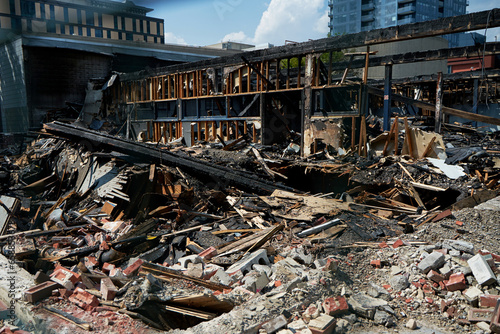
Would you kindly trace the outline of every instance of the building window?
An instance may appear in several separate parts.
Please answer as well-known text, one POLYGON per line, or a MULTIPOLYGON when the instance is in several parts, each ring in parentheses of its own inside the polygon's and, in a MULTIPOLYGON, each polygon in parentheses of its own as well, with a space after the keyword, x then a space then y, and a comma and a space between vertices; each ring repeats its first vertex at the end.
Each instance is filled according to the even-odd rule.
POLYGON ((83 29, 80 25, 78 28, 78 35, 81 36, 83 35, 83 29))
POLYGON ((35 3, 33 2, 25 2, 21 3, 21 14, 25 17, 34 18, 35 16, 36 11, 35 10, 35 3))
POLYGON ((92 12, 87 11, 86 14, 86 24, 89 25, 93 26, 94 24, 94 13, 92 12))
POLYGON ((102 38, 103 38, 103 31, 100 29, 96 29, 95 32, 95 37, 102 38))
POLYGON ((131 33, 126 33, 126 40, 131 41, 133 40, 133 34, 131 33))
POLYGON ((56 32, 55 23, 54 21, 47 21, 47 32, 50 33, 54 33, 56 32))

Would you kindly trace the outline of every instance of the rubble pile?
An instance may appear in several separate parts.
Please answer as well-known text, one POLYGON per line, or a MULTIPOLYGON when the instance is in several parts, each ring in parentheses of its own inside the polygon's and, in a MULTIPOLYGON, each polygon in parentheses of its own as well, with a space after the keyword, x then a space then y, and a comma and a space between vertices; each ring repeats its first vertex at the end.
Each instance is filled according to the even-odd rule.
MULTIPOLYGON (((387 146, 379 151, 374 141, 369 156, 361 157, 353 151, 333 157, 327 149, 306 160, 282 152, 281 148, 244 143, 239 148, 202 144, 188 148, 179 145, 160 147, 144 144, 124 148, 99 146, 74 132, 65 139, 63 134, 48 134, 33 142, 21 157, 4 157, 0 214, 0 241, 3 255, 32 276, 32 284, 18 283, 22 291, 17 301, 32 314, 33 323, 5 321, 1 333, 28 331, 57 332, 69 327, 73 332, 150 333, 162 331, 198 333, 365 333, 379 331, 500 332, 499 217, 498 195, 500 175, 496 147, 446 147, 441 138, 421 143, 424 148, 433 147, 434 158, 421 158, 419 152, 389 155, 387 146), (222 171, 215 179, 189 164, 222 171), (157 153, 157 160, 147 158, 157 153)), ((84 129, 88 139, 100 133, 84 129)), ((409 149, 405 138, 402 152, 409 149)), ((389 144, 390 136, 381 141, 389 144)))

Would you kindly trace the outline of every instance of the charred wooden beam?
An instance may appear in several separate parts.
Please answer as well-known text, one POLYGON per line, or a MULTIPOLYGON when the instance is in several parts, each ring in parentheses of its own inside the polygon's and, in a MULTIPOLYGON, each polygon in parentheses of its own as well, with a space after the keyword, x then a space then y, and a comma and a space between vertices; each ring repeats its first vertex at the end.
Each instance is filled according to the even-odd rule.
MULTIPOLYGON (((447 17, 434 20, 391 27, 352 34, 330 37, 291 45, 287 45, 244 53, 244 57, 250 62, 296 57, 311 53, 321 53, 390 42, 450 34, 500 26, 500 8, 452 17, 447 17)), ((191 71, 213 67, 223 67, 233 64, 242 64, 241 54, 188 63, 121 75, 121 81, 134 80, 150 76, 156 76, 179 72, 191 71)))
POLYGON ((255 175, 232 169, 228 167, 214 164, 191 157, 181 156, 163 149, 146 145, 141 143, 130 141, 95 131, 86 129, 76 126, 59 122, 44 124, 44 129, 49 133, 74 140, 78 142, 85 140, 104 148, 133 156, 141 157, 155 163, 168 164, 174 167, 178 167, 192 174, 212 178, 222 189, 229 185, 234 185, 246 190, 254 191, 258 193, 270 193, 277 189, 295 191, 291 188, 268 181, 262 179, 255 175))
MULTIPOLYGON (((383 66, 392 63, 393 65, 418 62, 459 58, 483 57, 483 51, 485 56, 500 54, 500 42, 496 42, 492 43, 488 43, 485 45, 442 49, 423 51, 412 52, 376 57, 370 57, 369 63, 371 67, 376 66, 383 66)), ((333 71, 345 70, 347 68, 361 68, 365 66, 365 59, 356 59, 358 60, 339 62, 335 63, 331 66, 333 71)))
MULTIPOLYGON (((494 125, 500 125, 500 118, 497 118, 473 113, 453 108, 442 106, 442 113, 457 116, 466 119, 481 122, 494 125)), ((392 94, 392 99, 403 103, 412 105, 419 108, 436 112, 436 105, 422 101, 417 100, 397 94, 392 94)), ((384 97, 384 91, 380 89, 373 87, 368 87, 368 93, 374 95, 384 97)))

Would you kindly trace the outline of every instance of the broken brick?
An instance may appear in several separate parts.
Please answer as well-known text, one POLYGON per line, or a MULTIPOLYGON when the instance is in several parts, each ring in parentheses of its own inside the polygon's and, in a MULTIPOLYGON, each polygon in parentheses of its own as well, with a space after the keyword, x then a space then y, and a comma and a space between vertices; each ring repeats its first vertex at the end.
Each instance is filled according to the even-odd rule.
POLYGON ((381 260, 373 260, 370 262, 370 266, 371 265, 376 268, 378 269, 381 268, 381 260))
POLYGON ((442 281, 444 281, 444 277, 440 274, 437 272, 433 270, 432 270, 427 274, 427 278, 433 281, 434 282, 438 283, 442 281))
POLYGON ((95 307, 99 305, 99 301, 98 301, 97 297, 80 288, 76 288, 73 294, 68 298, 69 300, 70 301, 78 306, 83 309, 89 311, 93 310, 95 307))
POLYGON ((31 303, 35 303, 52 295, 52 291, 56 290, 59 286, 60 287, 59 283, 51 281, 49 281, 37 285, 25 291, 24 292, 24 299, 29 302, 31 303))
POLYGON ((400 239, 398 239, 398 240, 394 242, 392 246, 393 248, 397 248, 404 245, 404 242, 400 239))
POLYGON ((123 274, 128 277, 133 276, 137 273, 140 267, 144 262, 143 260, 139 259, 132 264, 124 270, 123 269, 123 274))
POLYGON ((336 296, 338 297, 333 297, 325 299, 323 303, 324 314, 325 313, 332 316, 348 312, 349 307, 345 298, 341 296, 336 296))
POLYGON ((487 308, 493 308, 496 306, 497 302, 500 298, 500 295, 481 295, 479 298, 479 303, 480 307, 487 308))
POLYGON ((68 269, 61 266, 59 266, 50 276, 52 281, 58 283, 66 288, 70 290, 74 289, 75 286, 78 281, 80 281, 80 275, 68 269))
POLYGON ((465 277, 463 273, 457 273, 451 275, 448 281, 445 281, 445 285, 447 290, 450 291, 463 290, 466 288, 466 284, 465 277))
POLYGON ((209 247, 197 255, 199 256, 205 260, 209 260, 218 254, 217 249, 214 247, 209 247))

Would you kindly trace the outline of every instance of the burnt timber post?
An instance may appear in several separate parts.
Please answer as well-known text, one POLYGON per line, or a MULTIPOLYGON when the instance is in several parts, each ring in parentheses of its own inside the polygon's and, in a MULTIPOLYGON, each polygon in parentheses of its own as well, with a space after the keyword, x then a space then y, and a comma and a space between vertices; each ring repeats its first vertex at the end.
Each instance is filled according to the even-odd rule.
POLYGON ((385 74, 384 97, 384 111, 383 130, 385 131, 389 131, 390 129, 390 116, 392 98, 391 97, 392 70, 392 64, 390 63, 385 66, 385 74))

